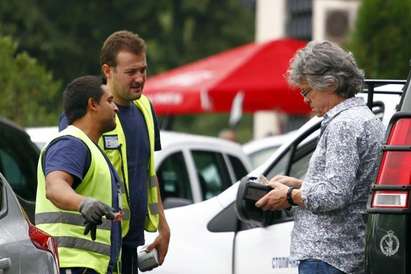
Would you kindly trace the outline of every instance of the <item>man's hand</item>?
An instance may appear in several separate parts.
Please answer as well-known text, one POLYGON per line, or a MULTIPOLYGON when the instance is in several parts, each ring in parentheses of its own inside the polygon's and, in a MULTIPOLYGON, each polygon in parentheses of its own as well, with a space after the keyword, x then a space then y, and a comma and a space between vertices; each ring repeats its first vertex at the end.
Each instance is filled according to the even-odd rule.
POLYGON ((168 251, 168 249, 170 238, 170 231, 167 223, 166 222, 162 228, 163 229, 159 229, 159 234, 156 238, 151 244, 147 246, 147 250, 150 251, 154 248, 156 248, 158 252, 159 256, 159 264, 161 265, 163 262, 168 251))
POLYGON ((97 225, 102 224, 102 217, 104 216, 108 219, 112 220, 116 218, 115 217, 114 211, 110 206, 92 198, 85 198, 80 205, 80 214, 84 217, 85 221, 85 226, 84 235, 86 235, 90 232, 91 239, 94 240, 96 239, 96 233, 97 225))
POLYGON ((271 183, 279 183, 299 189, 301 186, 303 182, 302 180, 292 177, 283 175, 276 175, 271 179, 267 185, 271 185, 271 183))
POLYGON ((90 222, 94 222, 96 223, 101 222, 101 218, 105 215, 107 219, 113 220, 115 216, 114 211, 110 206, 92 198, 86 198, 81 202, 80 206, 80 210, 79 210, 81 214, 85 219, 86 221, 90 222))
POLYGON ((84 225, 85 225, 84 233, 82 234, 87 235, 89 233, 92 240, 95 241, 96 237, 96 233, 97 225, 99 225, 103 222, 100 221, 100 223, 96 223, 85 221, 84 225))
POLYGON ((290 206, 287 200, 287 196, 288 186, 285 185, 277 182, 273 182, 272 179, 269 184, 273 189, 268 193, 265 195, 255 203, 255 206, 263 209, 264 210, 278 210, 286 208, 289 208, 290 206))
MULTIPOLYGON (((159 264, 162 265, 166 256, 168 249, 170 238, 170 229, 167 222, 165 217, 163 205, 161 201, 161 196, 160 192, 159 187, 157 187, 158 202, 159 210, 159 225, 158 230, 159 234, 154 241, 154 242, 147 246, 146 250, 150 251, 154 248, 156 248, 158 252, 159 258, 159 264)), ((158 180, 156 176, 154 176, 154 179, 157 185, 158 186, 158 180)))

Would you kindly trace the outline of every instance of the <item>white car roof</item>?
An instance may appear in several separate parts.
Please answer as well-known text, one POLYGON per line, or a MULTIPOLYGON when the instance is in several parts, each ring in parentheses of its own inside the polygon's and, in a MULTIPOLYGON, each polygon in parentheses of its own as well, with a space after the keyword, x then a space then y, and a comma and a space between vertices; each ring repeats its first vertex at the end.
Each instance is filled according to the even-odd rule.
POLYGON ((175 132, 167 131, 161 131, 160 135, 161 141, 162 150, 156 152, 156 163, 163 161, 163 156, 167 155, 167 151, 179 150, 183 149, 196 150, 212 151, 216 152, 225 153, 241 158, 243 164, 245 164, 247 169, 251 171, 252 167, 249 157, 244 153, 241 145, 237 143, 219 138, 215 137, 206 136, 175 132))
POLYGON ((295 130, 284 134, 257 139, 248 142, 243 145, 243 151, 248 155, 260 150, 271 147, 275 147, 280 146, 291 138, 296 135, 297 131, 298 130, 295 130))
POLYGON ((177 145, 186 144, 194 144, 201 145, 209 147, 217 146, 219 148, 223 147, 226 150, 241 150, 240 144, 219 138, 206 136, 175 132, 167 131, 161 131, 160 135, 162 148, 165 148, 177 145))
POLYGON ((56 126, 50 126, 48 127, 30 127, 25 129, 27 133, 30 137, 32 142, 36 144, 39 148, 41 148, 49 142, 58 132, 58 127, 56 126))

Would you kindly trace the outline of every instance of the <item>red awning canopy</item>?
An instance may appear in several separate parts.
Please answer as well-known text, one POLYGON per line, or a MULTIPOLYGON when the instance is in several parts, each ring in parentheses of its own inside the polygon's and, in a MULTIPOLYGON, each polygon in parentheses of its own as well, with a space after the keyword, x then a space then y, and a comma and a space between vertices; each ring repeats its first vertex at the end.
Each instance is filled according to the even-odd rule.
POLYGON ((230 112, 234 97, 239 93, 243 94, 242 110, 246 112, 252 112, 260 110, 275 110, 292 114, 305 114, 310 112, 309 107, 304 103, 302 98, 296 90, 289 87, 285 78, 285 74, 290 60, 297 50, 305 46, 306 42, 290 39, 281 39, 263 43, 253 43, 229 50, 149 78, 146 83, 144 93, 152 100, 155 110, 160 115, 175 114, 189 114, 207 112, 230 112))

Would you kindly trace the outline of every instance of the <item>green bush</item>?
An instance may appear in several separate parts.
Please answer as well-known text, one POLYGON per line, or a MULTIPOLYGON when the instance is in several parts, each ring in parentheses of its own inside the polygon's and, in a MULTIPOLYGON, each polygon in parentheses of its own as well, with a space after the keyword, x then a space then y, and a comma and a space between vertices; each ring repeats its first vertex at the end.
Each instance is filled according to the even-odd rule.
POLYGON ((61 88, 61 83, 54 80, 52 74, 34 59, 24 52, 20 53, 16 53, 17 45, 10 37, 0 37, 0 94, 1 98, 0 103, 0 115, 9 119, 23 126, 34 126, 56 124, 58 114, 61 108, 54 103, 59 96, 59 91, 61 88))
POLYGON ((353 53, 360 67, 365 70, 367 78, 383 78, 404 79, 407 77, 409 69, 409 61, 411 57, 411 22, 411 0, 362 0, 360 8, 358 12, 355 28, 348 46, 353 53))

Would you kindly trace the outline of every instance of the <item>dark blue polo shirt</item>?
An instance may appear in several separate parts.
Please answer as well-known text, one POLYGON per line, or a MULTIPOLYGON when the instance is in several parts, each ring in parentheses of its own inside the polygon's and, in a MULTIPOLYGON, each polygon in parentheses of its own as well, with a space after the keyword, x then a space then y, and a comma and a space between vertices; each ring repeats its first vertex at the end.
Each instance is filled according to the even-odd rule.
MULTIPOLYGON (((145 217, 147 213, 147 184, 149 173, 149 167, 150 147, 147 126, 142 112, 132 102, 128 107, 118 106, 119 110, 118 115, 126 138, 127 150, 128 171, 129 185, 130 210, 131 214, 130 229, 127 235, 123 240, 123 244, 129 247, 136 247, 144 244, 144 229, 145 217)), ((161 149, 159 138, 159 132, 157 126, 156 117, 154 117, 156 132, 156 148, 161 149)))

